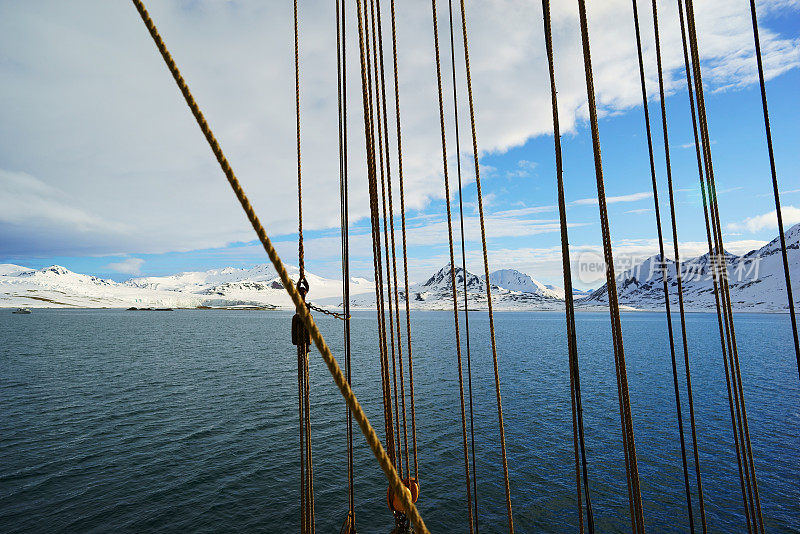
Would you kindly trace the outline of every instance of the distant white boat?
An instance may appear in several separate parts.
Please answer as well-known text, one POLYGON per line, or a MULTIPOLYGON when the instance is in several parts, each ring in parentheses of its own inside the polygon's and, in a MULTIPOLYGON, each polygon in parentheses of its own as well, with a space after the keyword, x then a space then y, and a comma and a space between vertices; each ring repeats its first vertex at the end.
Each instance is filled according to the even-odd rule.
POLYGON ((12 313, 17 314, 31 314, 31 310, 27 308, 17 308, 17 309, 12 312, 12 313))

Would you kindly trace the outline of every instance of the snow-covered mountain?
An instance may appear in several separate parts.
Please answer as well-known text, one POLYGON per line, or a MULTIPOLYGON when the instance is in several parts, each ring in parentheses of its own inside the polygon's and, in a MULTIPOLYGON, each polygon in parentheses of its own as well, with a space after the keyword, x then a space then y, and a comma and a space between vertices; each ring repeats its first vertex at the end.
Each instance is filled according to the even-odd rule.
MULTIPOLYGON (((186 272, 168 276, 135 278, 122 283, 74 272, 56 265, 37 270, 11 264, 0 264, 0 307, 170 307, 174 308, 215 307, 293 308, 292 304, 274 268, 267 264, 244 269, 230 267, 200 272, 186 272)), ((781 311, 787 309, 780 244, 777 238, 763 247, 741 256, 727 255, 732 300, 736 311, 781 311)), ((527 274, 511 269, 503 269, 490 273, 493 305, 496 310, 555 310, 563 307, 563 289, 542 284, 527 274)), ((617 277, 620 303, 628 309, 662 310, 663 306, 663 290, 659 258, 655 255, 617 277)), ((715 306, 708 254, 682 262, 685 304, 689 310, 711 310, 715 306)), ((411 307, 417 309, 452 309, 452 278, 450 266, 446 265, 425 281, 409 287, 411 307)), ((463 287, 466 278, 469 309, 487 309, 485 279, 456 266, 454 271, 459 302, 463 308, 463 287)), ((306 272, 310 285, 309 301, 318 305, 341 309, 341 281, 323 278, 306 272)), ((787 246, 795 294, 800 298, 800 223, 787 231, 787 246)), ((373 281, 354 277, 351 281, 351 304, 353 308, 375 308, 375 286, 373 281)), ((579 308, 590 309, 607 305, 606 287, 602 286, 584 298, 576 299, 579 308)), ((677 304, 675 264, 667 259, 668 278, 671 300, 677 304)), ((287 266, 290 276, 295 279, 299 273, 297 267, 287 266)), ((406 297, 401 289, 399 296, 402 307, 406 297)))
MULTIPOLYGON (((76 273, 57 265, 37 270, 10 264, 0 264, 0 307, 156 307, 191 308, 203 306, 214 307, 232 307, 241 306, 275 308, 292 308, 293 304, 284 289, 272 265, 259 265, 249 269, 228 268, 201 272, 188 272, 162 277, 135 278, 122 283, 76 273)), ((309 301, 333 297, 341 300, 341 281, 327 279, 306 273, 311 289, 309 295, 309 301)), ((356 278, 351 280, 351 291, 355 294, 373 290, 373 285, 367 280, 356 278)), ((299 272, 296 267, 287 266, 290 276, 296 278, 299 272)))
POLYGON ((490 273, 490 282, 494 285, 509 290, 535 294, 539 295, 563 300, 564 296, 563 289, 547 286, 536 280, 532 279, 529 275, 513 269, 502 269, 490 273))
MULTIPOLYGON (((785 281, 779 237, 764 246, 739 257, 726 251, 725 258, 728 270, 731 299, 735 311, 784 311, 788 309, 785 286, 785 281)), ((640 309, 663 309, 664 303, 663 285, 659 255, 655 255, 617 277, 618 295, 621 304, 640 309)), ((684 301, 687 309, 700 310, 710 310, 715 308, 711 264, 708 253, 681 263, 684 301)), ((786 231, 787 252, 792 280, 792 287, 794 295, 800 295, 800 223, 786 231)), ((675 262, 667 258, 666 262, 670 300, 677 305, 677 283, 675 262)), ((607 288, 605 284, 580 302, 585 305, 607 304, 607 288)))
MULTIPOLYGON (((500 278, 504 276, 509 280, 528 280, 527 286, 519 285, 514 288, 508 288, 494 282, 495 276, 499 271, 490 274, 493 308, 497 310, 554 310, 563 306, 563 300, 558 294, 557 288, 550 289, 521 272, 508 270, 500 278)), ((452 281, 453 277, 448 263, 423 283, 411 285, 409 289, 411 308, 416 309, 441 310, 452 310, 453 302, 452 281)), ((465 276, 467 284, 468 304, 470 309, 487 309, 486 285, 483 278, 456 266, 454 270, 459 307, 463 308, 463 295, 465 276)), ((374 308, 375 304, 374 286, 371 294, 364 293, 353 297, 351 305, 357 308, 374 308)), ((400 306, 404 308, 405 292, 402 288, 399 292, 400 306)))

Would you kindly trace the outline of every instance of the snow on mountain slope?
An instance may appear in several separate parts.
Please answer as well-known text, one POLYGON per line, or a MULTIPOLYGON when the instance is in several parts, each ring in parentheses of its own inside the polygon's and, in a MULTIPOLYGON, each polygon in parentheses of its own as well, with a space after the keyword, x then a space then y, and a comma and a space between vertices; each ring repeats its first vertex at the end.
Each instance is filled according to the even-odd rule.
MULTIPOLYGON (((737 256, 726 252, 725 259, 727 265, 732 303, 735 311, 784 311, 788 309, 786 295, 784 271, 779 239, 777 238, 761 248, 754 250, 742 256, 737 256)), ((618 294, 620 303, 640 309, 663 309, 664 303, 663 284, 659 258, 657 254, 617 277, 618 294)), ((712 273, 709 255, 705 255, 682 262, 681 269, 684 300, 687 309, 700 310, 710 310, 715 308, 712 273)), ((800 225, 795 225, 786 232, 787 249, 793 293, 800 294, 800 225)), ((668 285, 671 303, 677 304, 677 280, 675 263, 667 258, 668 285)), ((587 305, 607 304, 607 289, 605 284, 581 302, 587 305)))
POLYGON ((31 269, 17 265, 11 264, 0 264, 0 276, 6 275, 13 274, 25 271, 31 271, 34 269, 31 269))
MULTIPOLYGON (((267 264, 244 269, 230 267, 200 272, 186 272, 168 276, 135 278, 123 283, 76 273, 56 265, 37 270, 11 264, 0 264, 0 307, 193 307, 204 306, 221 307, 246 306, 294 308, 274 268, 267 264)), ((727 255, 732 300, 736 311, 783 311, 787 308, 780 243, 775 239, 763 247, 741 256, 727 255)), ((543 310, 560 309, 563 305, 563 289, 543 285, 525 273, 510 268, 490 273, 494 309, 500 310, 543 310)), ((663 309, 663 287, 658 256, 653 256, 618 277, 618 294, 622 305, 634 309, 663 309)), ((685 306, 691 310, 710 310, 715 307, 709 258, 707 254, 682 263, 685 306)), ((424 282, 410 287, 410 302, 413 309, 452 309, 452 278, 450 266, 446 265, 424 282)), ((458 267, 454 270, 459 307, 463 307, 463 290, 466 278, 469 309, 487 309, 486 289, 484 279, 458 267)), ((311 288, 308 298, 311 303, 341 309, 341 281, 323 278, 306 272, 311 288)), ((795 294, 800 298, 800 223, 786 231, 787 249, 795 294)), ((351 281, 351 305, 355 308, 375 308, 375 287, 373 281, 354 277, 351 281)), ((608 305, 606 289, 604 285, 585 298, 576 299, 579 308, 589 309, 608 305)), ((677 285, 674 262, 666 260, 671 301, 677 305, 677 285)), ((287 266, 290 277, 298 277, 297 267, 287 266)), ((399 295, 402 307, 405 299, 402 289, 399 295)))
MULTIPOLYGON (((423 283, 413 285, 409 288, 411 309, 452 310, 453 301, 451 265, 446 265, 423 283)), ((543 292, 532 292, 505 288, 492 283, 492 298, 493 308, 497 310, 546 310, 559 309, 564 302, 556 296, 555 292, 542 286, 543 292)), ((463 308, 463 293, 465 277, 467 283, 468 305, 470 309, 488 309, 486 289, 483 279, 472 273, 466 272, 460 267, 456 267, 453 271, 455 275, 457 296, 460 308, 463 308)), ((375 308, 374 285, 372 292, 354 296, 351 300, 351 305, 355 308, 375 308)), ((401 309, 405 308, 405 292, 401 288, 399 295, 401 309)), ((528 277, 522 273, 519 273, 522 277, 528 277)))
MULTIPOLYGON (((213 306, 217 307, 248 306, 293 308, 293 304, 284 289, 277 274, 271 266, 261 265, 248 269, 228 268, 203 272, 191 272, 162 277, 136 278, 123 283, 76 273, 57 265, 38 270, 3 264, 0 268, 0 307, 172 307, 213 306)), ((314 302, 317 298, 334 297, 341 301, 341 281, 327 279, 306 273, 310 286, 309 301, 314 302)), ((364 279, 354 279, 350 288, 355 294, 372 290, 372 285, 364 279)), ((287 265, 290 276, 297 277, 298 269, 287 265)))
POLYGON ((547 286, 533 279, 529 275, 513 269, 502 269, 490 273, 489 279, 492 284, 509 290, 535 294, 558 299, 564 299, 564 294, 563 289, 559 290, 553 286, 547 286))

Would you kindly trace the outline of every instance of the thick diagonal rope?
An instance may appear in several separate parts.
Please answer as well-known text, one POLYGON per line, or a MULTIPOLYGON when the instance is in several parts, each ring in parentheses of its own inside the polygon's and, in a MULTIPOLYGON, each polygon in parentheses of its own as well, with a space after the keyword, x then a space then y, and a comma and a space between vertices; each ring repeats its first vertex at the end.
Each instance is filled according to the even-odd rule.
POLYGON ((579 530, 582 534, 584 529, 581 499, 581 470, 586 504, 587 527, 590 534, 594 534, 594 520, 588 481, 588 469, 585 442, 575 324, 575 315, 565 198, 563 179, 563 168, 557 93, 556 89, 550 8, 550 0, 542 0, 544 31, 549 73, 553 118, 556 172, 561 235, 562 263, 565 293, 565 303, 569 361, 571 399, 573 422, 573 444, 575 461, 579 530), (579 463, 579 450, 582 463, 579 463))
POLYGON ((471 361, 467 272, 466 262, 462 175, 458 105, 454 34, 453 11, 453 0, 448 0, 449 28, 453 98, 454 114, 455 148, 457 169, 461 251, 462 257, 465 339, 467 366, 467 380, 469 403, 470 435, 472 470, 473 495, 475 532, 479 532, 478 517, 478 504, 477 481, 473 399, 471 361))
MULTIPOLYGON (((684 362, 686 386, 689 408, 693 453, 701 522, 703 533, 707 533, 707 528, 702 481, 698 449, 691 378, 683 294, 682 271, 680 258, 671 164, 664 83, 657 5, 656 0, 652 0, 651 6, 654 25, 654 36, 662 125, 662 133, 664 141, 665 160, 672 231, 674 260, 675 266, 684 362)), ((681 430, 682 450, 684 450, 683 439, 683 428, 681 420, 681 411, 678 407, 679 426, 681 430)), ((677 378, 675 383, 677 399, 677 378)), ((689 503, 691 498, 687 493, 687 499, 689 503)), ((690 503, 690 518, 692 514, 690 503)), ((685 460, 685 451, 683 455, 685 460)))
MULTIPOLYGON (((686 5, 686 13, 692 69, 694 76, 694 90, 697 96, 697 114, 695 118, 692 106, 695 131, 699 125, 700 136, 698 141, 696 130, 695 134, 699 169, 701 160, 700 147, 702 147, 702 161, 705 166, 705 173, 708 180, 708 203, 706 203, 702 170, 700 173, 701 187, 705 212, 710 211, 710 225, 707 217, 707 229, 709 245, 709 254, 715 279, 715 297, 720 325, 720 336, 725 367, 732 424, 748 531, 763 530, 751 449, 749 443, 749 433, 742 389, 732 312, 727 280, 727 268, 722 240, 713 175, 713 170, 705 109, 700 65, 692 2, 687 0, 686 5), (728 347, 727 352, 724 348, 726 339, 728 347), (714 246, 712 251, 712 235, 714 246)), ((690 90, 688 54, 684 51, 688 83, 690 90)), ((679 0, 682 21, 682 7, 679 0)), ((684 49, 686 48, 684 35, 684 49)))
POLYGON ((636 532, 644 532, 643 512, 633 428, 624 351, 618 302, 611 240, 605 194, 594 87, 585 0, 578 0, 582 43, 590 121, 593 143, 593 148, 603 244, 606 267, 607 286, 618 387, 623 444, 623 449, 626 456, 626 470, 629 486, 632 528, 636 532))
POLYGON ((767 145, 769 158, 779 235, 786 287, 788 305, 792 328, 793 337, 799 376, 800 374, 800 340, 798 336, 797 322, 790 275, 782 213, 774 154, 766 91, 762 57, 755 0, 750 0, 751 15, 753 30, 755 50, 761 95, 767 145))
MULTIPOLYGON (((346 376, 348 384, 352 384, 350 312, 349 234, 348 177, 347 144, 346 39, 346 14, 345 3, 336 0, 337 60, 337 93, 339 140, 340 190, 340 216, 342 255, 342 289, 343 293, 342 308, 344 316, 343 327, 343 340, 344 344, 346 376)), ((348 512, 348 521, 349 529, 346 534, 356 531, 354 497, 354 470, 352 413, 348 406, 346 411, 347 429, 348 512)))
POLYGON ((399 80, 397 54, 396 20, 395 15, 395 0, 390 0, 391 14, 392 42, 396 127, 398 162, 398 169, 400 200, 402 244, 405 296, 406 328, 410 398, 412 443, 414 464, 414 478, 419 482, 416 431, 415 402, 413 375, 413 361, 411 341, 410 297, 408 271, 404 184, 400 111, 399 80))
POLYGON ((492 351, 496 398, 504 480, 507 517, 509 525, 509 531, 513 534, 514 528, 507 457, 500 385, 500 380, 493 314, 493 309, 489 279, 489 270, 484 211, 481 184, 475 113, 470 64, 466 15, 464 0, 460 0, 460 8, 462 24, 462 38, 464 47, 465 67, 468 95, 472 141, 474 167, 478 204, 487 299, 491 343, 492 351))
POLYGON ((458 300, 455 273, 455 267, 451 209, 450 204, 450 191, 447 154, 441 67, 436 0, 431 0, 437 80, 439 112, 445 194, 445 202, 447 219, 450 262, 450 272, 454 318, 454 327, 456 346, 462 428, 462 438, 466 486, 466 497, 468 512, 469 530, 471 534, 474 530, 471 491, 471 483, 467 437, 463 376, 462 354, 459 327, 458 300))
MULTIPOLYGON (((637 1, 632 0, 632 5, 643 106, 646 135, 653 195, 654 210, 659 249, 659 260, 662 277, 663 289, 672 371, 677 420, 679 432, 682 465, 687 508, 690 531, 694 534, 695 528, 687 458, 679 386, 669 289, 668 269, 663 237, 655 162, 651 129, 640 28, 637 1)), ((680 276, 679 270, 680 266, 676 263, 677 276, 680 276)), ((683 328, 683 315, 681 315, 681 325, 683 328)), ((670 189, 670 200, 672 205, 672 195, 670 189)), ((663 89, 661 93, 663 104, 663 89)), ((663 131, 666 135, 666 126, 663 131)), ((674 221, 674 209, 672 213, 674 221)))
MULTIPOLYGON (((312 340, 319 351, 333 379, 351 410, 374 455, 378 461, 392 489, 401 501, 416 529, 423 533, 429 532, 423 520, 411 499, 411 493, 403 484, 382 446, 380 441, 337 362, 310 313, 303 304, 302 298, 256 214, 240 183, 202 113, 141 0, 132 0, 152 38, 212 150, 226 177, 281 280, 282 284, 298 309, 300 317, 312 340)), ((360 0, 357 0, 359 11, 359 21, 361 23, 360 0)), ((365 75, 362 56, 362 83, 365 75)), ((359 44, 363 47, 363 41, 359 44)))

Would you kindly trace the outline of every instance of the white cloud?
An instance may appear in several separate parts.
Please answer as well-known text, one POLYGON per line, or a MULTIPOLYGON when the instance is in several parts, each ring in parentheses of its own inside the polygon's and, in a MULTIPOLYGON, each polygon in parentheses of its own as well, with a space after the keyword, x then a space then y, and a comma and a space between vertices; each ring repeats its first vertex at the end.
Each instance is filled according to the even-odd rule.
MULTIPOLYGON (((17 170, 38 181, 40 189, 30 186, 23 195, 39 210, 30 215, 13 206, 0 223, 0 254, 132 254, 217 247, 254 238, 210 151, 134 9, 129 4, 97 0, 74 4, 54 1, 34 8, 27 2, 0 3, 0 101, 15 103, 0 108, 0 168, 17 170)), ((296 223, 293 67, 291 5, 271 2, 217 2, 202 0, 189 3, 151 2, 152 15, 270 235, 293 233, 296 223)), ((539 7, 534 1, 469 2, 468 15, 479 144, 484 153, 504 152, 534 136, 551 133, 550 100, 539 7)), ((312 0, 300 6, 301 89, 305 222, 308 229, 334 227, 339 221, 334 13, 331 2, 312 0)), ((416 210, 443 196, 430 7, 415 3, 397 4, 407 206, 416 210)), ((588 4, 598 103, 604 116, 641 104, 630 2, 613 0, 588 4)), ((712 89, 752 84, 755 74, 747 5, 723 0, 708 0, 695 5, 707 80, 712 89)), ((575 1, 553 4, 553 22, 562 131, 567 134, 586 118, 585 89, 575 1)), ((351 31, 347 40, 352 221, 368 215, 356 33, 351 31)), ((682 57, 675 5, 665 3, 660 12, 667 91, 681 90, 682 57)), ((798 66, 799 42, 761 28, 768 78, 798 66)), ((466 184, 470 182, 469 115, 462 105, 461 125, 466 184)), ((786 0, 763 0, 758 7, 771 12, 799 7, 786 0)), ((645 61, 654 64, 652 39, 645 39, 645 61)), ((644 35, 653 35, 646 8, 641 13, 644 35)), ((0 199, 11 198, 12 187, 0 183, 0 199)), ((453 125, 448 103, 446 120, 453 125)), ((392 167, 396 168, 393 140, 392 167)))
MULTIPOLYGON (((747 231, 754 233, 768 229, 773 230, 777 230, 777 215, 775 209, 770 212, 746 218, 743 221, 726 224, 726 229, 733 232, 747 231)), ((800 222, 800 209, 790 205, 782 206, 782 215, 784 226, 788 226, 800 222)))
MULTIPOLYGON (((610 204, 628 202, 634 202, 645 199, 652 198, 652 192, 639 192, 631 194, 618 196, 612 196, 606 197, 606 203, 610 204)), ((579 199, 571 202, 571 205, 598 205, 598 197, 592 197, 590 198, 579 199)))
POLYGON ((122 273, 136 275, 141 274, 141 268, 145 260, 139 258, 135 258, 127 258, 119 262, 111 263, 106 266, 108 268, 114 271, 122 273))

